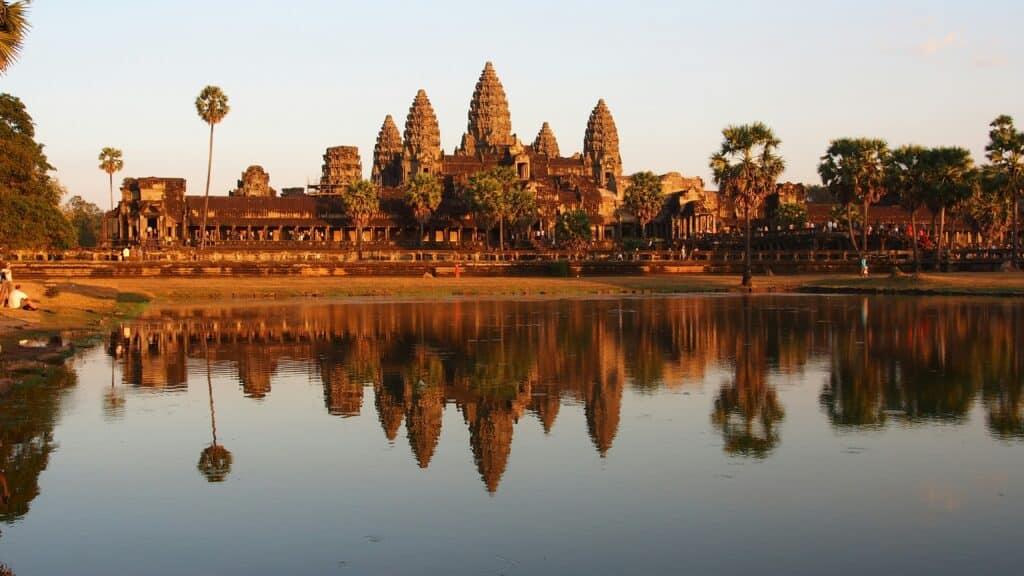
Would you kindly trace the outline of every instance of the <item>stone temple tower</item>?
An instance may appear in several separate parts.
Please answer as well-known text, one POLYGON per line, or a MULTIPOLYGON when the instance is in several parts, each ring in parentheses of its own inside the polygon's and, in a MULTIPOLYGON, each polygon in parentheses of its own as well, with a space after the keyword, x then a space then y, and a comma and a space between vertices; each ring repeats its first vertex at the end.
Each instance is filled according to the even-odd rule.
POLYGON ((509 108, 504 89, 491 62, 487 62, 476 85, 470 105, 467 132, 463 136, 462 141, 457 153, 463 155, 500 154, 517 142, 512 132, 509 108))
POLYGON ((533 143, 532 147, 536 153, 545 155, 551 158, 556 158, 560 156, 558 144, 554 134, 548 122, 544 122, 533 143))
POLYGON ((617 191, 617 179, 621 177, 622 167, 617 130, 611 114, 603 99, 600 99, 589 118, 585 135, 583 152, 585 164, 591 169, 593 177, 600 187, 617 191))
POLYGON ((421 89, 417 94, 410 108, 405 125, 402 163, 403 181, 415 173, 425 173, 440 176, 442 155, 439 127, 435 113, 425 91, 421 89))
POLYGON ((402 180, 402 160, 403 148, 402 139, 397 127, 391 115, 387 115, 379 132, 374 150, 372 173, 372 180, 376 185, 388 187, 396 187, 400 185, 402 180))

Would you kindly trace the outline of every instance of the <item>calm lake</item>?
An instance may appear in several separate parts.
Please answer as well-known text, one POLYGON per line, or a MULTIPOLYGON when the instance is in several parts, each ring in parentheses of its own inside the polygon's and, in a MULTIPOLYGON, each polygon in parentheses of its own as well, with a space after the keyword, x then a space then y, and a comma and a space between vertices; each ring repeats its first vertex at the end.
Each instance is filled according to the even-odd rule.
POLYGON ((1024 526, 1024 300, 784 295, 542 300, 329 303, 162 309, 116 330, 44 385, 17 390, 0 403, 0 469, 9 497, 0 507, 0 559, 18 574, 863 574, 1022 573, 1019 553, 1024 526))

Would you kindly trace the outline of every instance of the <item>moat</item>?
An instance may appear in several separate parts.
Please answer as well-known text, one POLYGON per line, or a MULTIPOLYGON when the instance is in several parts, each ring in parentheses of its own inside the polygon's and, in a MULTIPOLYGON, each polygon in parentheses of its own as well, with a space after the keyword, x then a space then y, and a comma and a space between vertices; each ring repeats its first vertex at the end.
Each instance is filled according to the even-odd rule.
POLYGON ((110 332, 102 344, 81 353, 66 369, 40 385, 15 389, 0 406, 0 471, 8 498, 0 507, 0 559, 19 574, 383 574, 754 573, 820 574, 887 573, 1016 573, 1024 500, 1024 300, 995 298, 733 295, 579 299, 459 300, 158 308, 110 332))

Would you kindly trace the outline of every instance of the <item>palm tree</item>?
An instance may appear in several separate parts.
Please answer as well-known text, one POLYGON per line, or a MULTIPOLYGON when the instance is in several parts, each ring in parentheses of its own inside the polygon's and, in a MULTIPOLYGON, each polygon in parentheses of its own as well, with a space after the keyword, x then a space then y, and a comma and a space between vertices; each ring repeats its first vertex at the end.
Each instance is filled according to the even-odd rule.
POLYGON ((927 150, 921 146, 911 145, 905 145, 893 151, 888 164, 888 187, 898 194, 902 207, 910 213, 911 225, 910 235, 912 240, 914 267, 915 274, 920 272, 920 262, 917 235, 916 212, 924 202, 926 181, 925 174, 925 158, 927 150))
POLYGON ((202 229, 200 233, 201 241, 200 247, 205 249, 206 229, 210 183, 212 168, 212 161, 214 126, 222 121, 229 111, 228 98, 218 86, 206 86, 195 101, 197 111, 202 120, 210 126, 208 161, 208 168, 206 182, 202 223, 202 229))
POLYGON ((947 209, 953 208, 971 195, 976 176, 972 159, 969 150, 957 147, 943 147, 928 150, 925 154, 924 169, 927 186, 926 201, 933 212, 939 211, 939 229, 937 247, 937 265, 941 267, 945 217, 947 209))
POLYGON ((886 142, 879 139, 855 138, 843 138, 832 141, 818 168, 823 183, 847 208, 847 221, 851 243, 855 251, 862 255, 867 251, 867 235, 868 211, 869 205, 879 201, 885 192, 885 184, 887 159, 889 154, 886 142), (862 247, 858 247, 854 234, 850 205, 855 202, 859 202, 863 205, 862 247))
POLYGON ((1001 115, 990 124, 990 142, 986 147, 987 157, 994 169, 1001 173, 1002 180, 1005 184, 1004 194, 1012 199, 1012 267, 1016 269, 1019 259, 1019 215, 1020 211, 1019 202, 1022 187, 1024 187, 1024 133, 1016 130, 1012 118, 1007 115, 1001 115))
POLYGON ((124 163, 122 159, 122 151, 118 149, 110 147, 104 147, 99 155, 98 160, 100 161, 99 168, 108 174, 109 180, 110 208, 112 212, 114 208, 113 193, 113 185, 112 180, 113 174, 123 169, 124 163))
POLYGON ((623 203, 627 210, 635 216, 640 224, 641 238, 646 238, 646 225, 661 211, 663 203, 663 192, 661 182, 657 175, 649 171, 635 173, 630 178, 630 182, 624 194, 623 203))
POLYGON ((379 210, 379 200, 376 187, 370 182, 366 180, 358 180, 349 184, 342 199, 345 212, 357 227, 357 258, 362 259, 362 249, 363 229, 368 223, 370 217, 379 210))
POLYGON ((432 174, 418 173, 411 177, 404 186, 406 203, 411 209, 420 227, 419 240, 419 246, 423 245, 424 228, 425 224, 439 205, 442 199, 442 188, 440 182, 432 174))
POLYGON ((25 37, 30 27, 26 17, 28 12, 29 0, 7 3, 6 1, 0 0, 0 74, 5 74, 7 70, 18 58, 25 37))
POLYGON ((721 192, 731 199, 743 212, 745 224, 745 257, 742 286, 752 285, 751 259, 751 215, 769 194, 773 193, 785 166, 784 161, 776 152, 780 142, 771 129, 761 122, 753 124, 727 127, 722 131, 723 139, 720 151, 712 156, 710 162, 714 181, 719 187, 721 192))

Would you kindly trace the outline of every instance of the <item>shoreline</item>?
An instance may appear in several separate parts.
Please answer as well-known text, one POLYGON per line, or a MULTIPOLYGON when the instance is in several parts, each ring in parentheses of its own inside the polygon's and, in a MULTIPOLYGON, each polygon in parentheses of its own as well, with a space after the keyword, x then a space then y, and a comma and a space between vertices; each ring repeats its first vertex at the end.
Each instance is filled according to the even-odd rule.
POLYGON ((80 347, 94 340, 116 322, 136 318, 151 306, 220 305, 348 301, 365 302, 453 300, 464 299, 552 299, 598 297, 648 297, 665 295, 784 294, 865 294, 903 296, 1024 297, 1024 272, 1000 273, 949 273, 859 278, 855 275, 817 274, 757 276, 752 289, 741 288, 738 275, 659 275, 574 278, 519 277, 416 278, 376 277, 320 278, 251 276, 231 278, 78 278, 18 281, 41 308, 37 311, 0 309, 0 396, 11 387, 46 375, 47 367, 60 366, 80 347), (60 343, 28 348, 18 344, 22 339, 60 343))

